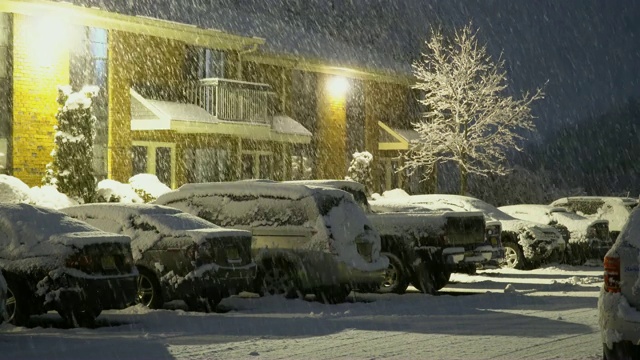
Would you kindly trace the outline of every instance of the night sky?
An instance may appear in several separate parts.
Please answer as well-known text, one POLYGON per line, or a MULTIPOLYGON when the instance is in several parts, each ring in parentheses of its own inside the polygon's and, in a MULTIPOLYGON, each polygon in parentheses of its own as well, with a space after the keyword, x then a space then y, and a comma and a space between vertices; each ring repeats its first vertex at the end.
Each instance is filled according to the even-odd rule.
POLYGON ((75 3, 85 3, 125 13, 149 16, 228 31, 238 34, 267 38, 266 50, 322 57, 343 65, 365 65, 409 72, 411 62, 418 57, 431 25, 440 25, 450 29, 462 26, 471 21, 480 30, 479 37, 496 57, 503 53, 514 94, 533 89, 548 82, 545 88, 547 96, 534 107, 537 123, 544 134, 567 122, 606 112, 614 105, 626 101, 629 97, 640 98, 640 1, 576 0, 553 1, 469 0, 407 0, 399 1, 377 0, 205 0, 179 1, 175 0, 76 0, 75 3))

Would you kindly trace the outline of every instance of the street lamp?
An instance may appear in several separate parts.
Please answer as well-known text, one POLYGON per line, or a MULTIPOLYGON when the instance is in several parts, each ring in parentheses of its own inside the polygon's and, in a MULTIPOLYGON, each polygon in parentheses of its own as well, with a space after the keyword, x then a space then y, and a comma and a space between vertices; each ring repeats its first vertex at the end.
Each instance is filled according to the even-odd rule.
POLYGON ((328 90, 331 96, 336 97, 343 97, 349 89, 349 83, 347 79, 341 76, 335 76, 330 78, 327 85, 328 90))

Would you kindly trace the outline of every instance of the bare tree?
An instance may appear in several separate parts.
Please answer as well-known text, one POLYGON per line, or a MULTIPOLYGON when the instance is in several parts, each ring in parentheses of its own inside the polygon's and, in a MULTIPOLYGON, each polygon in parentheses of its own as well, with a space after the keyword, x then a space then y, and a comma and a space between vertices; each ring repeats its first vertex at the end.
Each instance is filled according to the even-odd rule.
POLYGON ((428 179, 439 163, 454 162, 460 171, 460 194, 466 194, 468 174, 486 175, 491 173, 502 175, 508 171, 506 163, 508 151, 514 150, 522 151, 518 144, 524 133, 535 129, 530 108, 531 102, 543 98, 543 92, 538 88, 534 94, 525 93, 521 99, 515 99, 504 92, 507 87, 503 59, 493 62, 484 45, 478 45, 477 34, 470 24, 456 31, 452 38, 447 38, 438 30, 433 30, 430 39, 425 42, 427 49, 422 55, 422 59, 413 63, 413 71, 417 81, 413 88, 420 90, 425 95, 418 100, 426 109, 421 120, 412 124, 421 137, 414 141, 405 155, 404 169, 408 169, 412 173, 419 169, 424 172, 424 180, 428 179))

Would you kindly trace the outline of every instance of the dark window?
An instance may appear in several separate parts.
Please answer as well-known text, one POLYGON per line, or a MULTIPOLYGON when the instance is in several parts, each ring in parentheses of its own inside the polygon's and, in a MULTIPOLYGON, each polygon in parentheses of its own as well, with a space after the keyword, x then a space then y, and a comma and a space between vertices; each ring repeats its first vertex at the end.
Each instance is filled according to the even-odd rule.
POLYGON ((271 155, 260 155, 259 158, 259 178, 263 179, 267 179, 270 178, 271 170, 271 165, 272 159, 271 155))
POLYGON ((147 147, 143 146, 133 146, 132 151, 133 175, 144 173, 147 173, 147 147))
POLYGON ((167 147, 157 147, 155 151, 156 155, 156 176, 158 177, 159 181, 170 187, 171 187, 171 148, 167 147))
POLYGON ((225 53, 222 51, 210 49, 200 48, 197 50, 198 68, 198 79, 211 78, 224 78, 224 73, 225 53))
POLYGON ((242 178, 245 179, 250 179, 254 178, 253 167, 254 169, 254 158, 253 154, 242 154, 242 178))

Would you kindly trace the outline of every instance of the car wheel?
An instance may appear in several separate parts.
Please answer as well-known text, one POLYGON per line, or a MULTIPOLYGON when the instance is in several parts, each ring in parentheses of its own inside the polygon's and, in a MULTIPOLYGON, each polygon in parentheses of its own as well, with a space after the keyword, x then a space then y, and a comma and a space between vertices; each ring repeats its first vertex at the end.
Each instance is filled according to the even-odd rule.
POLYGON ((408 274, 406 269, 399 258, 395 254, 383 252, 379 255, 388 257, 389 261, 389 265, 385 272, 384 279, 378 291, 380 293, 389 293, 404 294, 409 284, 408 274))
POLYGON ((324 304, 337 304, 345 302, 348 295, 349 295, 350 291, 348 288, 343 287, 339 286, 340 287, 329 287, 315 292, 316 300, 324 304))
POLYGON ((7 296, 5 304, 8 317, 7 321, 16 326, 24 326, 28 323, 30 316, 27 299, 26 291, 23 291, 21 287, 12 281, 7 280, 7 296))
POLYGON ((503 245, 504 247, 504 257, 503 266, 508 268, 523 269, 525 268, 525 261, 524 256, 520 248, 516 243, 508 242, 503 245))
POLYGON ((272 295, 283 295, 287 298, 297 298, 299 294, 295 284, 295 280, 293 272, 288 266, 270 264, 265 266, 261 277, 262 293, 272 295))
POLYGON ((162 291, 159 282, 155 276, 147 270, 139 269, 139 275, 137 281, 137 290, 136 303, 141 304, 152 309, 158 309, 162 307, 164 303, 162 296, 162 291))

